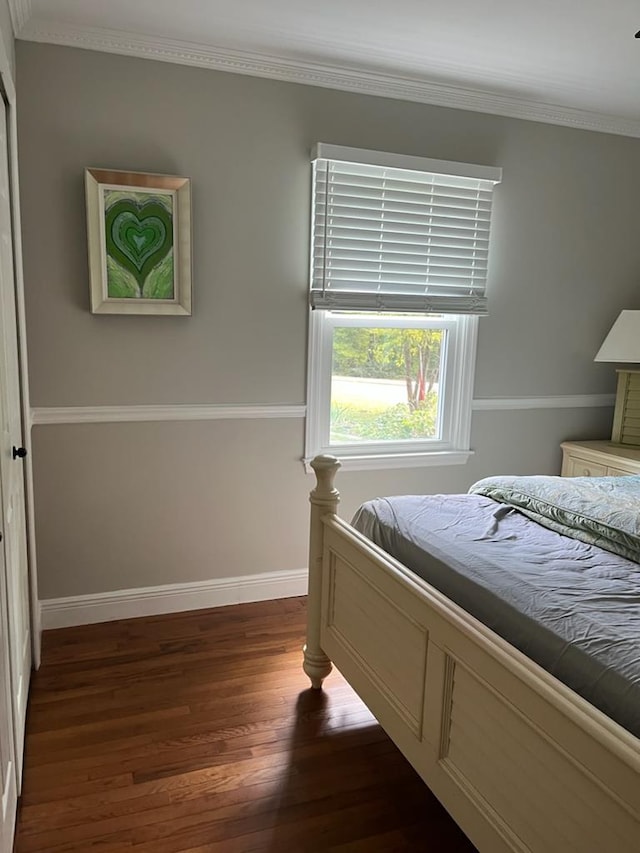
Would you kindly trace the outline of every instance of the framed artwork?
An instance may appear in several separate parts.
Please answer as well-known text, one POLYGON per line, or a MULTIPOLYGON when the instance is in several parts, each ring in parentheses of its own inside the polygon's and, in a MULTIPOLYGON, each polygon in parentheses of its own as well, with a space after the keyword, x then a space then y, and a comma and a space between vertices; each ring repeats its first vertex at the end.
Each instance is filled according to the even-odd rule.
POLYGON ((190 180, 185 177, 85 168, 85 179, 91 306, 92 313, 117 314, 191 315, 191 197, 190 180))

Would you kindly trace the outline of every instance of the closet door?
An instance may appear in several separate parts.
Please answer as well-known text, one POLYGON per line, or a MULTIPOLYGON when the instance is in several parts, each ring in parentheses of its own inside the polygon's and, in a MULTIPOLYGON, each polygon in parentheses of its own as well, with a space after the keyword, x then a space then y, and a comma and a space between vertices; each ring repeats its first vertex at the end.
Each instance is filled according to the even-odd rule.
POLYGON ((2 798, 0 810, 0 853, 8 853, 12 850, 17 806, 17 782, 12 723, 13 710, 12 709, 7 614, 6 587, 3 554, 0 546, 0 750, 0 794, 2 798))
MULTIPOLYGON (((13 248, 8 157, 6 106, 3 99, 0 103, 0 396, 0 476, 2 487, 0 514, 0 530, 3 536, 4 571, 6 594, 6 619, 8 631, 9 667, 16 778, 18 791, 20 786, 28 688, 31 666, 29 595, 24 475, 23 429, 21 408, 13 248)), ((2 639, 6 643, 6 633, 2 639)))

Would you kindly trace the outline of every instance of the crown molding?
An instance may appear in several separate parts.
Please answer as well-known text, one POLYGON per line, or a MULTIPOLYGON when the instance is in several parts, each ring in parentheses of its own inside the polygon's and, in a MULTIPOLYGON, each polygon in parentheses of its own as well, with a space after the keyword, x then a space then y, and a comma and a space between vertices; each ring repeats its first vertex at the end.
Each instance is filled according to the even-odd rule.
POLYGON ((8 4, 10 13, 14 35, 17 37, 26 26, 31 19, 32 13, 31 0, 8 0, 8 4))
MULTIPOLYGON (((438 83, 414 77, 327 65, 245 51, 228 49, 104 28, 86 28, 31 18, 20 31, 19 38, 26 40, 87 49, 130 56, 346 91, 491 114, 631 137, 640 137, 640 120, 537 102, 498 93, 438 83)), ((17 5, 26 6, 30 0, 12 0, 17 5)))

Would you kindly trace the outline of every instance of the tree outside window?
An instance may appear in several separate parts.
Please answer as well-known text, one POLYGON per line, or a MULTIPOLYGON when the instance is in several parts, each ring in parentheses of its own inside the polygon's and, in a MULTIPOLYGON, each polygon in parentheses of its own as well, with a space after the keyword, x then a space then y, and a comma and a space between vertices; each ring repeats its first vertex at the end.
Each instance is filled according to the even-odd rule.
POLYGON ((438 436, 442 347, 444 331, 440 329, 338 327, 334 330, 333 343, 331 399, 331 443, 344 443, 434 438, 438 436))

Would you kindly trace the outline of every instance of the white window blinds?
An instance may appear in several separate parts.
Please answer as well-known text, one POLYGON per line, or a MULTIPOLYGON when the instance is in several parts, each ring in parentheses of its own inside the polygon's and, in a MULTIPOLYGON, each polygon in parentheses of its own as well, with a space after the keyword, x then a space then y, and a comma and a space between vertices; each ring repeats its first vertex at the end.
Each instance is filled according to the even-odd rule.
POLYGON ((485 293, 493 187, 501 180, 501 169, 318 144, 314 152, 311 279, 311 305, 316 308, 367 311, 390 311, 434 313, 481 314, 488 312, 485 293))

